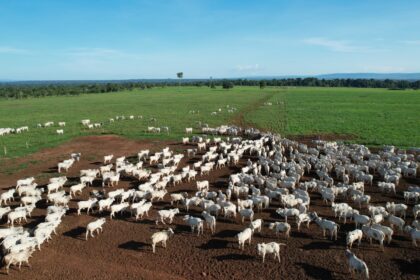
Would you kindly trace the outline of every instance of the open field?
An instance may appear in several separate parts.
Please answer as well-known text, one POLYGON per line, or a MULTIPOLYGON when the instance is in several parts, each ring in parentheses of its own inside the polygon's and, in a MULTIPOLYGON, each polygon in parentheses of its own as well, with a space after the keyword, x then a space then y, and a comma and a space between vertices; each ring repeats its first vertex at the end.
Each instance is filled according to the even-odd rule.
POLYGON ((272 102, 273 106, 263 106, 246 115, 245 119, 259 127, 264 127, 271 131, 278 131, 286 136, 299 135, 311 135, 334 134, 339 138, 343 135, 346 140, 351 139, 355 142, 372 146, 388 144, 404 147, 420 147, 420 91, 403 91, 380 89, 330 88, 287 88, 272 96, 268 101, 272 102))
POLYGON ((185 133, 185 127, 197 127, 196 121, 201 121, 207 123, 211 126, 227 123, 233 118, 234 113, 228 113, 225 105, 229 104, 240 110, 249 105, 256 103, 259 99, 268 97, 278 91, 276 89, 260 92, 253 88, 239 88, 231 91, 221 90, 211 90, 206 87, 202 88, 176 88, 172 87, 138 91, 101 94, 95 94, 72 97, 53 97, 36 99, 0 101, 0 127, 15 127, 27 125, 31 128, 29 132, 18 135, 8 135, 0 138, 0 145, 6 146, 9 157, 21 156, 39 149, 56 145, 77 136, 96 134, 115 134, 125 136, 129 138, 162 139, 178 139, 185 133), (36 128, 36 123, 43 123, 47 121, 66 121, 65 134, 60 136, 55 133, 58 126, 47 128, 36 128), (93 122, 104 122, 102 129, 88 130, 82 127, 80 123, 81 119, 89 119, 93 122), (158 135, 144 132, 148 126, 167 126, 171 129, 169 134, 163 133, 158 135), (120 121, 109 123, 109 118, 114 118, 118 115, 126 115, 143 116, 143 119, 120 121), (215 116, 210 116, 211 112, 218 110, 222 107, 223 111, 215 116), (199 111, 199 114, 189 114, 190 110, 199 111), (156 122, 149 121, 152 117, 156 118, 156 122))
POLYGON ((31 131, 16 135, 0 136, 0 155, 4 158, 4 146, 7 151, 7 157, 16 157, 37 151, 41 148, 54 146, 77 136, 97 134, 115 134, 134 139, 179 139, 184 133, 185 127, 197 127, 197 120, 212 126, 229 123, 244 126, 252 126, 280 133, 285 136, 300 135, 316 135, 333 134, 345 140, 371 145, 391 144, 403 147, 420 146, 420 91, 402 91, 378 89, 334 88, 267 88, 263 90, 253 87, 237 87, 231 90, 211 89, 204 87, 169 87, 104 94, 94 94, 71 97, 50 97, 37 99, 15 100, 0 100, 0 127, 16 127, 28 125, 31 131), (55 134, 57 126, 46 128, 36 128, 36 123, 44 123, 48 121, 65 121, 64 135, 55 134), (80 120, 87 118, 104 124, 101 129, 88 130, 80 125, 80 120), (142 115, 143 119, 109 122, 109 118, 114 118, 118 115, 142 115), (148 126, 169 127, 171 133, 152 134, 145 132, 148 126), (237 109, 234 113, 229 113, 226 104, 237 109), (210 114, 220 108, 223 110, 215 115, 210 114), (263 102, 271 102, 273 106, 265 106, 263 102), (191 110, 199 111, 199 114, 190 114, 191 110), (157 122, 150 122, 151 117, 156 118, 157 122))

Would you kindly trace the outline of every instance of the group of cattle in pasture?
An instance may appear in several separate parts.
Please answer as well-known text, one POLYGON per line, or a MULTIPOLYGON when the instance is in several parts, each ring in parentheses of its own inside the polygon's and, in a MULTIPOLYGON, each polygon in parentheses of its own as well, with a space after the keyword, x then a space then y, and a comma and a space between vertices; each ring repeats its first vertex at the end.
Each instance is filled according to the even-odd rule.
MULTIPOLYGON (((65 121, 60 121, 56 122, 52 121, 47 121, 43 123, 37 123, 35 127, 38 128, 45 128, 52 127, 56 126, 57 128, 54 132, 58 135, 63 135, 65 131, 66 123, 65 121)), ((21 126, 23 127, 11 128, 12 127, 4 128, 0 128, 0 136, 3 136, 11 134, 19 134, 29 131, 29 126, 21 126)), ((143 119, 143 115, 131 115, 127 116, 123 115, 119 115, 108 119, 108 124, 113 123, 116 121, 143 119)), ((95 129, 103 127, 106 122, 93 122, 89 119, 84 119, 80 121, 81 125, 87 129, 95 129)), ((152 126, 148 126, 145 132, 154 133, 161 133, 161 132, 169 134, 170 128, 167 126, 158 127, 152 126)), ((229 113, 234 113, 238 110, 236 108, 226 104, 226 111, 229 113)), ((211 112, 211 115, 216 115, 221 113, 225 109, 219 108, 215 111, 211 112)), ((148 120, 149 123, 156 123, 157 119, 151 116, 148 120)), ((192 114, 200 114, 200 110, 190 110, 189 113, 192 114)), ((197 122, 199 127, 208 127, 208 124, 201 124, 201 122, 197 122)))
MULTIPOLYGON (((217 221, 221 219, 239 220, 244 229, 236 234, 239 250, 243 250, 247 243, 252 244, 252 236, 265 227, 286 238, 284 242, 273 241, 256 244, 256 250, 264 263, 266 255, 271 254, 279 263, 281 258, 281 247, 286 246, 292 229, 300 230, 302 223, 308 227, 313 222, 324 236, 336 241, 341 224, 354 223, 354 230, 347 232, 345 255, 348 260, 348 267, 352 274, 356 272, 369 277, 368 264, 354 254, 351 250, 355 241, 359 246, 364 237, 372 244, 373 239, 383 251, 397 233, 408 237, 415 248, 420 237, 420 224, 416 217, 420 214, 420 186, 412 185, 402 191, 398 189, 402 178, 416 179, 420 155, 388 147, 374 153, 364 146, 355 144, 347 145, 317 140, 310 146, 269 133, 262 133, 255 129, 246 129, 230 126, 202 127, 202 133, 214 135, 212 137, 195 135, 182 138, 182 143, 193 147, 180 152, 171 151, 168 147, 158 151, 143 150, 138 153, 134 162, 126 157, 115 157, 111 154, 103 156, 103 165, 96 169, 80 169, 79 183, 70 183, 66 176, 50 178, 46 186, 38 186, 34 177, 18 180, 16 185, 0 195, 1 200, 0 217, 7 216, 7 228, 0 228, 0 235, 6 268, 28 262, 34 251, 51 238, 70 210, 69 203, 99 180, 102 184, 101 190, 90 188, 90 199, 78 201, 74 210, 80 216, 84 210, 88 216, 91 211, 109 214, 109 219, 127 212, 137 220, 142 220, 155 207, 155 203, 169 196, 170 202, 167 208, 157 211, 156 224, 172 224, 175 216, 180 215, 193 234, 202 235, 207 228, 213 235, 217 228, 217 221), (202 178, 218 168, 235 167, 240 171, 231 175, 223 187, 216 188, 202 178), (25 228, 14 224, 26 221, 41 199, 48 204, 45 220, 32 228, 25 228), (316 195, 321 197, 336 219, 328 219, 311 210, 311 199, 316 195), (366 186, 373 187, 387 195, 388 201, 383 204, 372 204, 370 195, 365 190, 366 186), (196 190, 192 193, 171 191, 172 186, 196 180, 196 190), (272 212, 278 219, 269 224, 259 217, 262 212, 270 210, 273 205, 281 206, 272 212), (135 187, 127 189, 117 187, 122 177, 137 183, 135 187), (182 166, 181 161, 186 157, 196 159, 193 163, 182 166), (402 195, 406 203, 395 202, 390 198, 402 195), (199 209, 201 215, 189 214, 191 208, 199 209), (11 201, 20 201, 20 205, 11 206, 11 201), (312 179, 302 179, 310 175, 312 179)), ((157 245, 167 246, 177 230, 169 226, 163 230, 154 232, 149 240, 153 253, 157 253, 157 245)), ((85 240, 102 231, 107 219, 105 215, 86 225, 85 240)), ((75 166, 82 156, 80 153, 72 153, 69 158, 57 164, 59 172, 63 173, 75 166)), ((193 134, 193 127, 185 128, 185 134, 193 134)), ((91 124, 84 119, 83 125, 91 124)))

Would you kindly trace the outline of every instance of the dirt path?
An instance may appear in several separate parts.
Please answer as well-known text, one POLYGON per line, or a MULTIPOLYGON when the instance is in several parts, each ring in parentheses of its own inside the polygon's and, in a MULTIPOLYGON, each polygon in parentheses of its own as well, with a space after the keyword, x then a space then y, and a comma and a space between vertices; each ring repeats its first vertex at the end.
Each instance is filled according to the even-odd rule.
MULTIPOLYGON (((262 127, 253 122, 245 120, 245 115, 256 111, 259 109, 276 94, 287 94, 287 88, 281 88, 276 92, 272 92, 268 93, 263 97, 256 101, 248 105, 237 113, 233 118, 233 124, 237 125, 241 127, 250 128, 256 128, 261 131, 266 132, 270 130, 270 129, 266 127, 262 127)), ((285 133, 287 126, 287 102, 285 98, 280 99, 282 100, 277 100, 275 104, 272 104, 272 106, 279 106, 280 108, 274 117, 280 124, 281 130, 276 132, 283 134, 285 133)))
POLYGON ((243 128, 248 128, 252 127, 257 128, 261 130, 263 130, 262 128, 258 127, 253 123, 249 122, 245 120, 245 115, 257 110, 259 108, 266 102, 271 99, 275 92, 272 92, 268 93, 263 93, 266 95, 254 102, 249 104, 242 109, 237 113, 235 114, 231 120, 233 124, 243 128))

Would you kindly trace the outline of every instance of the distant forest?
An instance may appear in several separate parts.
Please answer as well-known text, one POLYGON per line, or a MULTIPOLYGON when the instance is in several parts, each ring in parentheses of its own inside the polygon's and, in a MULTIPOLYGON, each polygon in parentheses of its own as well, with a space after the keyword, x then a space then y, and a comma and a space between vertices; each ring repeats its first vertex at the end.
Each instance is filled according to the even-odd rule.
POLYGON ((261 88, 272 86, 281 86, 279 87, 294 86, 323 87, 343 87, 366 88, 410 89, 420 89, 420 81, 397 80, 355 79, 328 79, 306 78, 292 78, 288 79, 257 80, 249 79, 234 79, 224 80, 220 79, 196 80, 176 80, 172 79, 166 80, 136 80, 114 81, 65 81, 19 82, 14 82, 0 83, 0 98, 19 99, 33 97, 58 96, 71 96, 83 94, 116 92, 124 90, 143 89, 156 87, 183 86, 212 87, 210 88, 221 87, 227 89, 237 86, 258 86, 261 88))

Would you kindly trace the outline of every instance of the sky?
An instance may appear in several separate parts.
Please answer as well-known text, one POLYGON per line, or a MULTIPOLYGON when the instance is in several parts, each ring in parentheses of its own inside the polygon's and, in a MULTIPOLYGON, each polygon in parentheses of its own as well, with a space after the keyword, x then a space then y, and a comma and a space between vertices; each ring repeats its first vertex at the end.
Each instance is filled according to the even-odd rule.
POLYGON ((66 80, 160 78, 176 78, 176 73, 182 71, 185 78, 209 78, 291 75, 311 75, 333 73, 375 72, 379 73, 398 72, 420 72, 420 0, 350 0, 316 0, 138 0, 0 0, 0 80, 66 80))

